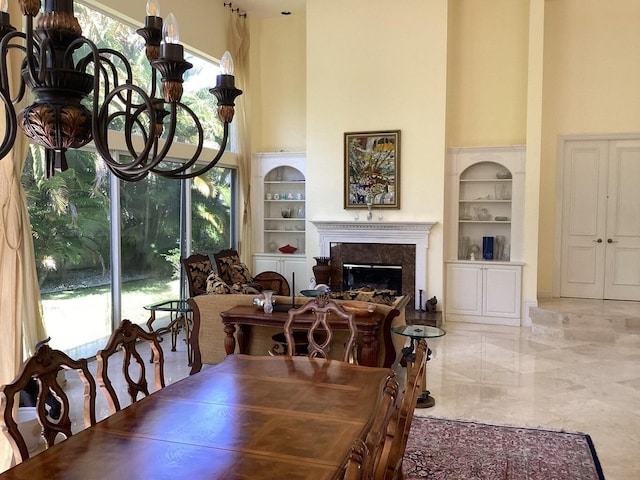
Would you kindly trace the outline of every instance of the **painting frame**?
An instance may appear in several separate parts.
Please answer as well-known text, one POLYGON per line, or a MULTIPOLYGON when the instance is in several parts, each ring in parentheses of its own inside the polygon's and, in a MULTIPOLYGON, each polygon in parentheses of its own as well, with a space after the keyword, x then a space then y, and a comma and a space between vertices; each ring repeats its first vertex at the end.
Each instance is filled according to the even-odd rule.
POLYGON ((377 208, 400 209, 400 146, 401 134, 400 130, 378 130, 380 131, 350 132, 344 132, 344 209, 367 208, 377 208))

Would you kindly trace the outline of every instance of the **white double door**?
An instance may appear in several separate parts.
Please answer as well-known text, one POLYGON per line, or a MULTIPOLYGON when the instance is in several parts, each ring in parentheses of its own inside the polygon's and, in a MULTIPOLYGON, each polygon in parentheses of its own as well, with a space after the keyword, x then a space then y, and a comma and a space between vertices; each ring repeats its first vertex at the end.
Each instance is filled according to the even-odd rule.
POLYGON ((562 190, 562 229, 560 295, 564 297, 628 300, 640 300, 640 140, 571 140, 564 143, 561 182, 559 186, 562 190))

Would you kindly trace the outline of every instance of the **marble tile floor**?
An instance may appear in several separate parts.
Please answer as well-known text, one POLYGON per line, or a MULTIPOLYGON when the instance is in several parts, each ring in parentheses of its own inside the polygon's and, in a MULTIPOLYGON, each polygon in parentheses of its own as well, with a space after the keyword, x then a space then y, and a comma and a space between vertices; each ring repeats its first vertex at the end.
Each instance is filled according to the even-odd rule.
MULTIPOLYGON (((543 329, 452 323, 445 323, 443 327, 447 332, 446 336, 431 341, 429 345, 433 352, 427 371, 427 387, 436 400, 434 408, 416 410, 416 415, 469 420, 480 422, 582 432, 591 435, 607 480, 640 480, 640 349, 633 327, 628 334, 618 334, 615 343, 606 335, 591 334, 582 339, 543 329)), ((549 313, 601 316, 605 319, 621 315, 626 318, 640 318, 640 302, 611 302, 557 299, 540 300, 539 307, 549 313)), ((168 384, 188 375, 189 369, 186 363, 186 344, 179 340, 176 353, 168 350, 169 337, 165 341, 165 370, 168 384)), ((98 419, 107 416, 106 403, 98 393, 98 419)), ((71 390, 82 388, 78 381, 72 380, 67 387, 71 390)), ((121 372, 113 370, 117 378, 121 372)))
MULTIPOLYGON (((446 335, 429 343, 434 352, 428 364, 427 386, 437 401, 433 408, 416 411, 416 415, 463 419, 496 424, 546 428, 587 433, 591 436, 607 480, 640 480, 640 349, 635 332, 618 335, 618 340, 612 343, 607 336, 605 341, 596 333, 580 339, 571 334, 566 338, 560 334, 547 335, 545 331, 539 333, 533 328, 524 328, 456 323, 445 324, 446 335)), ((540 302, 544 307, 552 310, 579 314, 582 307, 591 315, 597 312, 604 318, 612 315, 613 309, 626 308, 622 315, 628 317, 640 312, 640 303, 624 302, 627 306, 594 304, 585 306, 582 301, 540 302)))

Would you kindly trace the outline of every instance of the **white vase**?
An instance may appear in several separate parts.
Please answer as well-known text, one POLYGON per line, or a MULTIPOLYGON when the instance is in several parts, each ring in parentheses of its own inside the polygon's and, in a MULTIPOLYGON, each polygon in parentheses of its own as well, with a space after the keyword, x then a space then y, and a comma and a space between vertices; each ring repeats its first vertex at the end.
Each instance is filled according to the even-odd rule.
POLYGON ((271 290, 266 290, 262 292, 265 298, 264 299, 264 303, 263 308, 265 313, 271 313, 273 312, 273 308, 272 299, 273 291, 271 290))

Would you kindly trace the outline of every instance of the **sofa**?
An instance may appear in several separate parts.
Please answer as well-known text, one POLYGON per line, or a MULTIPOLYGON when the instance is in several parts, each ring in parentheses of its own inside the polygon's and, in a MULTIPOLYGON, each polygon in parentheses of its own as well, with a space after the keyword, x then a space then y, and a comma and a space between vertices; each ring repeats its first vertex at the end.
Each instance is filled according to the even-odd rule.
MULTIPOLYGON (((246 294, 202 294, 190 298, 188 302, 192 309, 193 326, 190 341, 194 357, 191 374, 200 370, 202 364, 215 364, 225 359, 224 334, 220 313, 238 305, 251 306, 256 295, 246 294)), ((399 352, 405 344, 406 337, 392 334, 390 330, 392 326, 405 324, 405 309, 409 296, 398 296, 392 305, 336 300, 338 304, 345 303, 352 305, 364 304, 369 307, 374 306, 375 311, 385 314, 385 319, 378 338, 379 345, 378 366, 390 367, 399 352)), ((267 355, 274 346, 272 335, 282 332, 282 328, 258 326, 260 327, 246 326, 249 338, 246 353, 257 355, 267 355)), ((291 297, 274 296, 276 304, 291 304, 291 297)), ((334 335, 334 343, 342 342, 346 332, 336 331, 334 335)), ((295 298, 296 305, 304 304, 313 298, 300 296, 295 298)), ((340 348, 334 348, 333 351, 340 352, 340 348)))

